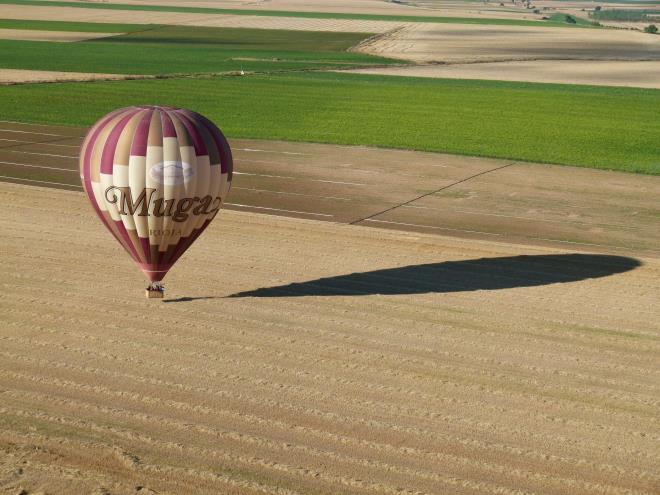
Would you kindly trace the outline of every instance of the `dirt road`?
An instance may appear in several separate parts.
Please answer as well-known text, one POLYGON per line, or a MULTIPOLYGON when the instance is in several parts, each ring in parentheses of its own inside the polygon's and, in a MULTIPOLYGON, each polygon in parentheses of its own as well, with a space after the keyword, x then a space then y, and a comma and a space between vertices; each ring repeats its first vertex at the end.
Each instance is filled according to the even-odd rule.
POLYGON ((101 38, 115 36, 122 33, 103 33, 83 32, 61 31, 45 31, 25 29, 0 29, 0 39, 5 40, 49 41, 50 42, 73 42, 84 41, 101 38))
POLYGON ((543 60, 539 61, 496 62, 418 65, 356 69, 347 72, 415 77, 517 81, 548 83, 594 85, 652 88, 660 89, 660 61, 596 61, 574 60, 543 60))
MULTIPOLYGON (((91 73, 67 72, 30 70, 12 69, 6 69, 2 68, 0 71, 0 84, 15 84, 45 82, 78 81, 107 80, 114 80, 132 78, 136 76, 131 76, 115 74, 91 73)), ((0 140, 0 147, 5 143, 0 140)))
POLYGON ((660 429, 657 415, 660 378, 660 262, 653 258, 578 253, 527 246, 426 235, 232 211, 223 212, 168 276, 166 302, 144 300, 141 275, 105 232, 80 193, 5 183, 0 184, 2 291, 0 337, 0 489, 7 493, 202 494, 420 493, 439 494, 656 494, 660 488, 660 429))

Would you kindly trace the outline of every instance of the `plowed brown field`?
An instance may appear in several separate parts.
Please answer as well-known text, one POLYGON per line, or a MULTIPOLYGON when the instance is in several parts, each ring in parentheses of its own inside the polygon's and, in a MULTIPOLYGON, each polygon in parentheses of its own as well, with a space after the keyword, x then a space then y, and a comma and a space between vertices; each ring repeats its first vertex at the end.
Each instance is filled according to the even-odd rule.
POLYGON ((404 232, 231 211, 223 212, 166 278, 169 291, 164 302, 144 300, 141 276, 102 228, 81 193, 4 183, 0 185, 0 271, 3 275, 0 308, 0 493, 180 494, 259 493, 296 494, 333 493, 378 494, 654 494, 660 491, 660 432, 658 412, 660 384, 660 260, 629 255, 619 257, 404 232))

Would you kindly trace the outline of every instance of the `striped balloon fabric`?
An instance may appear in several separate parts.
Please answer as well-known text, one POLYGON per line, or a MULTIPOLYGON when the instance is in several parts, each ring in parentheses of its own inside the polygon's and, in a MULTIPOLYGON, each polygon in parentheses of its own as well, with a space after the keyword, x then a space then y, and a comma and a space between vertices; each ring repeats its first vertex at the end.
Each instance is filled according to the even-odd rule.
POLYGON ((98 216, 152 283, 159 283, 177 260, 206 228, 222 206, 230 189, 233 165, 230 147, 220 130, 206 118, 190 110, 153 106, 136 106, 117 110, 100 119, 89 131, 81 147, 80 156, 80 173, 83 186, 98 216))

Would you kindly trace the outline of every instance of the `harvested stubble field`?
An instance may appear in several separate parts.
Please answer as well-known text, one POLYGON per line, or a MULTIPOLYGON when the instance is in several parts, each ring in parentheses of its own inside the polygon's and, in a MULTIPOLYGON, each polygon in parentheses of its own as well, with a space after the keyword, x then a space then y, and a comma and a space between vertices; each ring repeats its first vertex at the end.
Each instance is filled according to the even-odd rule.
POLYGON ((369 39, 356 48, 362 52, 432 65, 419 66, 374 68, 363 71, 372 74, 519 81, 640 87, 658 87, 658 73, 660 69, 660 37, 635 31, 608 29, 576 29, 559 31, 545 26, 487 26, 418 24, 410 24, 369 39))
POLYGON ((535 60, 525 61, 413 65, 355 69, 350 71, 357 73, 417 77, 514 81, 522 81, 544 83, 594 85, 649 88, 660 89, 660 61, 597 61, 575 60, 535 60))
MULTIPOLYGON (((335 2, 331 4, 320 2, 291 3, 288 8, 271 9, 251 8, 260 6, 256 4, 233 5, 238 8, 228 8, 224 5, 216 3, 199 6, 192 4, 172 4, 164 5, 157 2, 92 2, 37 0, 0 0, 0 4, 19 5, 29 8, 47 9, 51 12, 67 13, 73 19, 81 20, 80 16, 88 17, 93 14, 81 12, 76 13, 75 10, 100 11, 107 15, 125 16, 131 12, 161 16, 158 22, 177 23, 194 14, 201 14, 218 19, 222 16, 229 17, 249 17, 303 19, 324 19, 360 22, 387 22, 391 23, 412 22, 486 24, 515 25, 561 25, 565 23, 548 20, 543 20, 540 14, 535 15, 527 10, 513 7, 496 8, 482 8, 478 4, 470 2, 454 2, 441 11, 405 8, 397 13, 381 7, 377 9, 355 9, 353 2, 335 2)), ((379 4, 388 5, 384 1, 379 4)))
POLYGON ((656 304, 660 266, 658 258, 612 257, 366 228, 224 211, 169 276, 166 302, 144 300, 141 276, 103 230, 80 193, 0 183, 0 207, 14 213, 0 219, 4 235, 0 268, 4 274, 0 358, 0 487, 10 493, 136 493, 182 494, 253 493, 302 494, 322 493, 583 494, 655 494, 660 489, 658 408, 660 307, 656 304))
POLYGON ((103 3, 126 5, 151 6, 158 8, 186 8, 231 9, 235 11, 244 11, 249 8, 252 12, 272 12, 297 13, 301 15, 316 15, 320 13, 354 15, 421 17, 428 18, 441 18, 447 16, 455 17, 488 18, 540 19, 541 15, 536 15, 531 11, 520 6, 508 5, 500 8, 499 2, 488 5, 478 1, 452 0, 443 0, 439 2, 407 1, 396 2, 377 0, 261 0, 248 3, 241 0, 115 0, 103 3))
POLYGON ((544 26, 471 26, 456 24, 436 25, 425 23, 408 25, 367 41, 359 47, 360 51, 380 56, 422 62, 472 62, 534 60, 660 60, 660 37, 634 31, 607 29, 563 29, 544 26))

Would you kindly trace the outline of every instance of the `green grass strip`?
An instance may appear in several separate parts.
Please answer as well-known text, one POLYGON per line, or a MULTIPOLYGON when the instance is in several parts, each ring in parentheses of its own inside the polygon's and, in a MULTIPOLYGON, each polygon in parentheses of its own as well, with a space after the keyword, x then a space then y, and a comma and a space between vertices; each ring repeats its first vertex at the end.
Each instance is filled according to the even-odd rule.
POLYGON ((264 72, 392 64, 395 60, 345 50, 370 36, 364 33, 345 33, 176 26, 155 26, 150 29, 113 37, 74 43, 55 43, 40 41, 0 40, 0 66, 4 68, 77 72, 89 72, 143 75, 218 73, 238 71, 264 72))
POLYGON ((657 21, 657 18, 660 14, 660 10, 640 9, 633 10, 615 9, 603 9, 603 10, 591 12, 591 16, 595 19, 609 21, 626 21, 630 22, 657 21))
MULTIPOLYGON (((373 35, 373 33, 356 33, 258 29, 248 28, 234 28, 187 26, 173 26, 157 26, 151 29, 143 29, 137 32, 100 40, 104 42, 142 44, 175 44, 180 46, 197 45, 214 45, 226 50, 259 50, 276 53, 301 51, 310 52, 345 52, 350 48, 373 35)), ((358 53, 348 55, 349 58, 359 57, 364 58, 358 53)))
POLYGON ((304 141, 411 149, 552 163, 653 174, 660 174, 660 119, 656 110, 660 107, 660 90, 466 80, 451 80, 326 73, 305 73, 270 76, 263 76, 25 85, 0 87, 0 99, 3 103, 3 119, 56 124, 88 125, 115 108, 135 104, 156 104, 188 107, 207 115, 232 137, 304 141))
POLYGON ((554 22, 561 23, 571 24, 568 18, 572 19, 576 22, 572 25, 575 25, 585 27, 596 27, 598 23, 583 18, 572 15, 561 13, 555 13, 549 17, 549 20, 554 22))
POLYGON ((508 25, 535 26, 574 27, 586 27, 578 25, 567 24, 563 22, 545 21, 533 21, 510 19, 495 19, 427 16, 410 16, 367 14, 305 12, 215 8, 143 5, 112 3, 89 3, 43 0, 0 0, 0 4, 84 8, 91 9, 148 11, 212 14, 224 14, 281 17, 313 18, 318 19, 343 19, 414 22, 465 24, 508 25))

